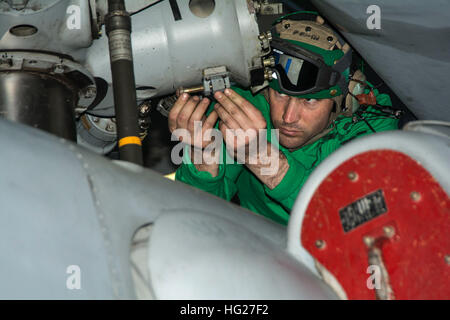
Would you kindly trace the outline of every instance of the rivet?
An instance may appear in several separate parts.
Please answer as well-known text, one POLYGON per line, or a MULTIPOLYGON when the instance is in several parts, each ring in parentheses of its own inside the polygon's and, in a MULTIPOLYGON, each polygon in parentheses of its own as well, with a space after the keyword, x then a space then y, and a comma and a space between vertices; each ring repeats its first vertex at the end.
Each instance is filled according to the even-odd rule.
POLYGON ((315 245, 318 249, 323 249, 325 246, 325 241, 323 240, 316 240, 315 245))
POLYGON ((384 226, 383 229, 384 234, 389 238, 392 238, 395 234, 395 229, 391 226, 384 226))
POLYGON ((421 194, 419 192, 415 191, 414 191, 410 193, 410 197, 414 202, 418 202, 421 198, 421 194))
POLYGON ((326 39, 330 42, 332 42, 334 38, 330 36, 326 39))
POLYGON ((356 181, 358 177, 358 174, 352 171, 348 173, 348 178, 352 181, 356 181))
POLYGON ((372 246, 374 242, 374 238, 369 236, 364 236, 363 239, 363 241, 367 247, 371 247, 372 246))
POLYGON ((332 89, 331 91, 330 89, 330 94, 333 96, 337 94, 337 90, 336 89, 332 89))
POLYGON ((290 24, 285 24, 284 27, 285 29, 289 29, 290 28, 290 24))
POLYGON ((109 132, 113 132, 114 131, 114 127, 110 124, 107 124, 106 128, 104 129, 109 132))

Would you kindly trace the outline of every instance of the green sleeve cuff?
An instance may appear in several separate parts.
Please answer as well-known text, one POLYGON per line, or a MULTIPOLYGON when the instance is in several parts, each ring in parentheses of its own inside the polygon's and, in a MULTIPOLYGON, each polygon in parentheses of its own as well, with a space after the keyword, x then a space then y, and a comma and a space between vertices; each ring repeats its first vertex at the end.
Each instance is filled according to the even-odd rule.
POLYGON ((210 184, 210 187, 214 188, 216 182, 223 180, 225 175, 225 169, 223 164, 219 164, 218 176, 214 177, 209 172, 203 171, 199 171, 196 167, 192 162, 190 156, 190 145, 185 145, 183 153, 183 162, 176 172, 175 179, 186 183, 194 186, 200 183, 206 187, 210 184))
POLYGON ((302 187, 307 177, 306 172, 306 168, 298 161, 294 157, 287 153, 284 153, 288 161, 289 167, 287 172, 281 182, 273 189, 271 189, 266 186, 264 186, 266 194, 273 199, 281 203, 285 206, 290 208, 295 200, 301 187, 302 187), (292 204, 282 203, 289 199, 292 204))

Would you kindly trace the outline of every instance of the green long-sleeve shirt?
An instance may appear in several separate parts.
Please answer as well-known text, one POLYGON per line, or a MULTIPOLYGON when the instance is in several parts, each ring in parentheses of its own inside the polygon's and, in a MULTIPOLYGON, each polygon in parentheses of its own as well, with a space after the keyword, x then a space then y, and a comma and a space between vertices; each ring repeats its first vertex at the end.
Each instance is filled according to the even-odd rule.
MULTIPOLYGON (((181 181, 227 200, 231 200, 236 193, 239 198, 241 206, 249 209, 281 224, 286 225, 289 219, 290 212, 300 190, 315 167, 328 156, 342 145, 352 139, 369 134, 373 132, 364 121, 353 122, 353 117, 339 116, 335 122, 335 127, 327 134, 318 140, 297 150, 290 152, 282 146, 278 147, 286 157, 289 164, 288 171, 280 183, 274 189, 270 189, 266 186, 243 164, 231 163, 226 163, 224 155, 224 164, 220 164, 218 176, 214 177, 208 172, 198 171, 190 161, 188 156, 184 157, 183 163, 176 172, 176 180, 181 181)), ((386 117, 374 108, 370 107, 362 115, 376 132, 398 129, 398 120, 386 117)), ((251 92, 236 88, 232 88, 261 111, 267 122, 268 136, 270 142, 270 130, 274 128, 270 118, 269 104, 262 94, 253 96, 251 92)), ((385 94, 380 94, 375 90, 378 105, 391 106, 391 101, 389 96, 385 94)))

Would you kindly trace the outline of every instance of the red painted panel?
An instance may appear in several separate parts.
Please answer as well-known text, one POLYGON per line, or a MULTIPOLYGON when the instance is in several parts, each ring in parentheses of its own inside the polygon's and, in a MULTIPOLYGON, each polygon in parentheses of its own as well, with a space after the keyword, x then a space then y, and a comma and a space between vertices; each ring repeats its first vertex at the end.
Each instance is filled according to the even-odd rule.
POLYGON ((332 172, 320 185, 308 206, 303 223, 301 241, 304 247, 324 266, 336 277, 346 292, 349 299, 376 299, 375 291, 367 287, 367 281, 370 275, 367 271, 368 265, 368 247, 363 240, 367 236, 375 240, 374 245, 382 251, 382 258, 388 274, 395 299, 450 299, 450 201, 448 195, 431 175, 417 162, 405 154, 389 150, 377 150, 360 154, 345 162, 332 172), (345 233, 339 212, 356 201, 363 198, 381 189, 385 201, 386 211, 345 233), (385 232, 394 229, 394 235, 385 232))

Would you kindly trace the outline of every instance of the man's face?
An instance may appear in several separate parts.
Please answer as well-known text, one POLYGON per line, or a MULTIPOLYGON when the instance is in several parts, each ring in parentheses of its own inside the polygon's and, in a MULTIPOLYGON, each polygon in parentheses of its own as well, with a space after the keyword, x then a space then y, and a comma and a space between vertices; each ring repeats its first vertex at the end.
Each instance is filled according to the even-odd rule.
POLYGON ((319 133, 326 128, 333 106, 333 99, 301 99, 281 94, 269 87, 269 101, 271 112, 271 118, 274 125, 275 129, 279 129, 279 143, 288 149, 296 149, 300 147, 312 137, 319 133))

